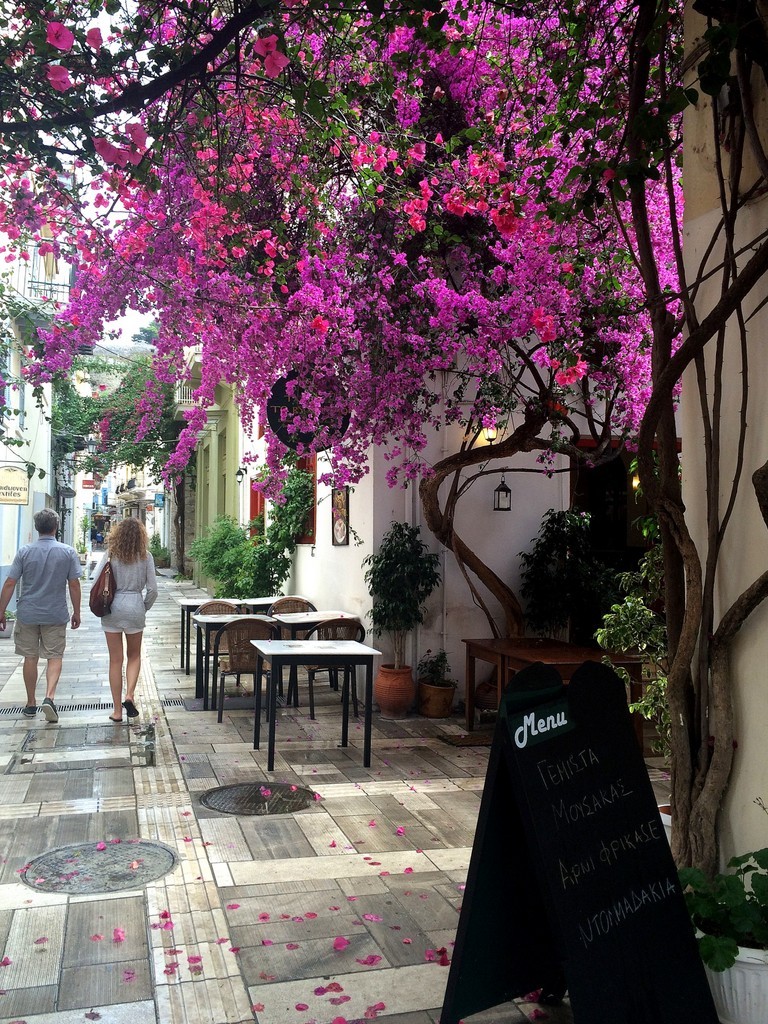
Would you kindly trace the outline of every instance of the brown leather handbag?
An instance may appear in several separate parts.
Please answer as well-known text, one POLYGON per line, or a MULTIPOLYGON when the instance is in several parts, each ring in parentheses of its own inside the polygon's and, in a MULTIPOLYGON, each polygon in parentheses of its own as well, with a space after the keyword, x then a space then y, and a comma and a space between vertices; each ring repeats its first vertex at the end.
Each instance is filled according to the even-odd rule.
POLYGON ((99 575, 92 586, 89 598, 89 606, 92 613, 97 616, 101 617, 110 613, 112 603, 116 590, 116 584, 110 561, 108 558, 99 575))

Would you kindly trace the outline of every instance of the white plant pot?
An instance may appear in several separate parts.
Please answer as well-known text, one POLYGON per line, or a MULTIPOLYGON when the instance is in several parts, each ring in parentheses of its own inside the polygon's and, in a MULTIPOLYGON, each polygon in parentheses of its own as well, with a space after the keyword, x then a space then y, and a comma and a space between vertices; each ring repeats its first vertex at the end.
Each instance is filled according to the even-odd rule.
POLYGON ((669 804, 660 804, 658 807, 660 815, 667 839, 668 842, 671 846, 672 834, 672 822, 669 804))
POLYGON ((740 947, 735 965, 723 972, 715 972, 704 966, 721 1024, 766 1024, 768 1020, 768 951, 740 947))

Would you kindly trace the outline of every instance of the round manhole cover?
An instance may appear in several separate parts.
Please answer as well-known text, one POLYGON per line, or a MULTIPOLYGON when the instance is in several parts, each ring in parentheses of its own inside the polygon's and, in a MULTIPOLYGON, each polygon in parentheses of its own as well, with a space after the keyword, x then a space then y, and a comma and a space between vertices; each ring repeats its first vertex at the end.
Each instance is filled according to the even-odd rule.
POLYGON ((114 840, 105 842, 77 844, 46 852, 30 862, 20 874, 21 881, 37 891, 78 894, 111 893, 139 888, 165 875, 175 867, 178 858, 173 850, 159 842, 139 840, 114 840))
POLYGON ((244 783, 221 787, 207 791, 199 798, 205 807, 224 813, 243 815, 257 815, 284 814, 302 810, 310 806, 317 798, 315 793, 308 789, 285 783, 244 783))

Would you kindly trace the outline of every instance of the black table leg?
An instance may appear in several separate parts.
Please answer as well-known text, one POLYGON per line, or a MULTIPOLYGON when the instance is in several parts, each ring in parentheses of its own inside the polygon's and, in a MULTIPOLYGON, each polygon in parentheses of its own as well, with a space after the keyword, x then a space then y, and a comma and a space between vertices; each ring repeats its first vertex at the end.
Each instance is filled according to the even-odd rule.
POLYGON ((200 699, 203 695, 203 630, 201 626, 196 625, 196 670, 195 693, 196 698, 200 699))
POLYGON ((212 624, 206 623, 205 628, 205 648, 203 656, 204 660, 203 683, 203 710, 209 710, 209 693, 210 671, 211 632, 214 627, 212 624))
POLYGON ((366 670, 366 699, 364 725, 363 765, 367 768, 371 766, 371 742, 372 720, 373 686, 373 658, 371 657, 366 660, 365 666, 366 670))
POLYGON ((343 672, 342 697, 342 722, 341 747, 347 747, 348 743, 349 711, 349 701, 350 673, 355 670, 353 666, 348 665, 344 665, 343 672))
POLYGON ((185 617, 186 608, 182 605, 180 608, 180 668, 183 669, 185 662, 185 639, 186 635, 185 628, 186 615, 185 617))
MULTIPOLYGON (((262 700, 261 701, 262 686, 261 682, 263 670, 263 657, 259 652, 257 656, 255 686, 255 702, 254 709, 255 713, 254 730, 254 736, 253 749, 259 749, 262 700)), ((267 694, 267 702, 269 699, 269 694, 267 694)))
POLYGON ((191 617, 193 610, 190 606, 189 608, 185 609, 186 619, 186 656, 185 671, 186 675, 190 675, 190 649, 191 645, 190 641, 191 637, 191 617))
POLYGON ((274 770, 276 729, 276 690, 277 680, 281 680, 283 667, 282 660, 276 657, 272 663, 272 670, 268 687, 268 759, 267 768, 270 772, 274 770))

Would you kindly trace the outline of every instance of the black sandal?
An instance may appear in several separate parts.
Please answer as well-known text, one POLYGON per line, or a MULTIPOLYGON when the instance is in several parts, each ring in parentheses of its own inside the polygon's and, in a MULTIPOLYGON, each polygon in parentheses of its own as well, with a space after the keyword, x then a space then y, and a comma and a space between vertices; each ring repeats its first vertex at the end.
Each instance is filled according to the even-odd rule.
POLYGON ((132 701, 128 699, 121 703, 129 718, 134 718, 139 716, 139 712, 132 701))

